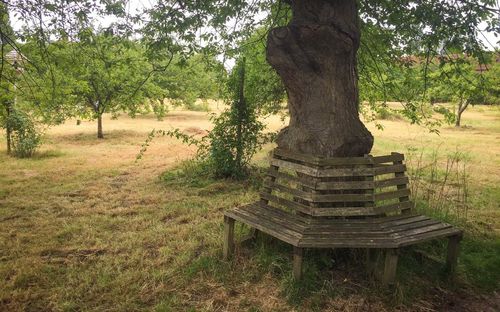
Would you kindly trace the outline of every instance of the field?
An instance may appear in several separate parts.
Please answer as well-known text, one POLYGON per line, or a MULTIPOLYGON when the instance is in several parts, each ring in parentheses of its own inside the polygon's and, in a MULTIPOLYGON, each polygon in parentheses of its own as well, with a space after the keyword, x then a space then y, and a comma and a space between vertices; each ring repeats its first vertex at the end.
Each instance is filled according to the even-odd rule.
MULTIPOLYGON (((456 181, 446 187, 449 191, 444 198, 453 197, 453 187, 467 191, 467 198, 456 203, 462 207, 455 212, 453 202, 436 203, 440 211, 432 211, 434 206, 418 198, 419 208, 464 228, 466 232, 457 278, 451 280, 441 276, 438 265, 428 260, 417 261, 411 249, 404 253, 399 273, 399 283, 391 291, 384 290, 363 275, 361 258, 357 252, 329 251, 307 253, 305 280, 298 285, 291 280, 290 248, 264 237, 253 244, 238 247, 235 259, 229 262, 222 261, 222 212, 226 209, 256 200, 259 181, 257 174, 249 181, 214 181, 208 178, 184 176, 179 168, 189 169, 189 165, 180 163, 194 154, 195 149, 171 138, 156 138, 140 161, 134 160, 151 129, 179 128, 190 134, 202 135, 210 126, 207 112, 172 111, 160 122, 151 116, 104 118, 105 140, 95 139, 95 123, 70 121, 47 131, 42 149, 33 159, 14 159, 5 155, 4 134, 0 140, 0 311, 321 311, 380 311, 396 309, 403 311, 500 311, 500 299, 496 292, 500 287, 500 109, 477 105, 463 114, 463 128, 442 127, 439 135, 401 120, 382 120, 385 130, 379 130, 372 124, 367 125, 376 138, 373 154, 397 151, 406 153, 414 170, 424 172, 434 164, 441 175, 453 154, 459 158, 456 181)), ((255 157, 255 165, 264 167, 269 145, 255 157)), ((277 116, 267 120, 271 130, 279 129, 283 124, 277 116)), ((438 243, 424 246, 427 251, 436 255, 442 246, 438 243)))

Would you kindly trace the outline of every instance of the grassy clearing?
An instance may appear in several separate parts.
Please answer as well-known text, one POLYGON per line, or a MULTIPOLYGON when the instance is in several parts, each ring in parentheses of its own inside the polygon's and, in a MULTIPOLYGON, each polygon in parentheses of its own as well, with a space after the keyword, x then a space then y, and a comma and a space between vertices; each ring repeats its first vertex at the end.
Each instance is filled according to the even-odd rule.
MULTIPOLYGON (((440 136, 398 120, 384 121, 384 132, 369 126, 376 139, 374 154, 401 151, 412 157, 408 161, 425 169, 435 162, 441 176, 449 155, 460 149, 466 157, 468 197, 466 218, 456 218, 453 210, 437 210, 417 198, 419 209, 458 224, 467 230, 457 280, 446 280, 437 264, 417 258, 410 248, 402 254, 398 285, 389 292, 382 290, 362 272, 362 253, 355 251, 308 251, 304 281, 297 285, 291 280, 290 247, 265 237, 250 245, 238 246, 235 258, 229 262, 222 261, 222 210, 255 200, 260 181, 258 177, 246 182, 209 180, 201 173, 185 176, 178 163, 194 154, 194 150, 172 139, 162 138, 153 143, 142 161, 135 163, 135 156, 147 133, 153 129, 176 127, 193 134, 201 134, 210 127, 207 114, 199 112, 173 111, 161 122, 147 116, 135 119, 124 117, 117 120, 104 119, 105 140, 95 140, 95 124, 84 122, 78 127, 73 121, 49 130, 42 151, 33 159, 16 160, 5 156, 3 136, 0 143, 0 310, 11 311, 131 311, 142 310, 165 311, 331 311, 390 310, 396 307, 401 310, 443 310, 452 308, 479 311, 496 304, 491 292, 499 288, 500 272, 500 110, 476 106, 464 114, 464 129, 443 128, 440 136)), ((441 255, 445 247, 440 241, 422 247, 428 254, 441 255)), ((255 157, 255 164, 265 166, 266 153, 273 147, 268 146, 255 157)), ((283 123, 277 117, 267 121, 272 129, 279 129, 283 123)), ((237 227, 238 235, 243 235, 248 229, 237 227)))

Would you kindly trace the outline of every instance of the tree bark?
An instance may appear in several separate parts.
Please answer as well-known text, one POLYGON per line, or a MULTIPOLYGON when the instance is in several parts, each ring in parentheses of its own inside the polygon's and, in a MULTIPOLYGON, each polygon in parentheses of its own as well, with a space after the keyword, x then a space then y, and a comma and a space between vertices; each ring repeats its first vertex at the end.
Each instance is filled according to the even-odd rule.
POLYGON ((7 154, 11 154, 12 147, 12 143, 11 136, 12 138, 11 120, 10 120, 12 112, 12 104, 9 102, 6 107, 7 118, 6 131, 6 138, 7 150, 7 154))
POLYGON ((97 118, 97 138, 102 139, 104 138, 102 124, 102 114, 99 114, 97 118))
POLYGON ((370 152, 373 144, 373 137, 360 120, 358 108, 359 103, 358 94, 356 56, 360 41, 359 19, 355 0, 290 0, 293 16, 288 26, 273 29, 268 36, 267 60, 280 76, 286 88, 289 100, 290 120, 289 125, 280 132, 277 139, 278 147, 293 151, 327 157, 340 157, 361 156, 370 152))
POLYGON ((455 127, 460 127, 461 125, 461 118, 463 113, 466 109, 468 106, 469 102, 467 101, 464 102, 463 100, 460 100, 457 111, 456 116, 456 120, 455 127))

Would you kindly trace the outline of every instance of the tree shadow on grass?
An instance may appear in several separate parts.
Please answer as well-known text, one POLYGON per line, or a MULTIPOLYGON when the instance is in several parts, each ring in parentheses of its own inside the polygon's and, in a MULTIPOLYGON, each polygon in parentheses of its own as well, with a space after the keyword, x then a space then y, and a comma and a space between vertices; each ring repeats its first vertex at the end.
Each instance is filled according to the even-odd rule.
POLYGON ((127 140, 133 139, 136 144, 140 144, 142 138, 142 142, 146 139, 146 135, 144 132, 140 132, 132 130, 110 130, 104 132, 104 139, 98 139, 95 132, 83 132, 71 134, 61 134, 52 136, 52 141, 59 143, 72 144, 76 144, 95 145, 103 143, 110 144, 122 144, 128 142, 127 140))

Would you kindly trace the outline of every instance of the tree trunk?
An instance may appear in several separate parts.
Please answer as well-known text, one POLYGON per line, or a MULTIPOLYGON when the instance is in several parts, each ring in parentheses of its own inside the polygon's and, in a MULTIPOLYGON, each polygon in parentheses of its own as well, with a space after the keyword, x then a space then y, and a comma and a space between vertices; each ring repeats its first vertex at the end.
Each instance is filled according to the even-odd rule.
POLYGON ((356 54, 359 47, 360 37, 356 0, 290 0, 294 17, 288 26, 273 29, 269 34, 267 49, 267 60, 281 77, 287 91, 289 99, 290 124, 280 132, 277 139, 278 146, 293 151, 328 157, 361 156, 370 152, 373 144, 373 137, 360 120, 358 108, 359 103, 358 95, 356 54))
POLYGON ((7 150, 7 154, 11 154, 12 147, 12 143, 11 136, 12 138, 11 120, 10 120, 12 112, 12 105, 9 100, 8 104, 7 102, 6 111, 7 118, 6 129, 6 138, 7 150))
POLYGON ((102 123, 102 114, 99 114, 97 118, 97 138, 102 139, 104 138, 103 134, 102 123))
POLYGON ((238 121, 237 119, 236 140, 237 140, 236 161, 238 172, 241 173, 242 166, 243 150, 243 136, 242 129, 243 119, 245 115, 245 108, 246 104, 245 102, 244 93, 245 73, 246 59, 243 57, 239 64, 238 91, 238 98, 236 104, 237 115, 238 121))
POLYGON ((464 102, 463 100, 460 100, 457 111, 456 116, 456 120, 455 127, 460 127, 461 125, 461 116, 468 106, 469 102, 467 101, 464 102))

